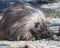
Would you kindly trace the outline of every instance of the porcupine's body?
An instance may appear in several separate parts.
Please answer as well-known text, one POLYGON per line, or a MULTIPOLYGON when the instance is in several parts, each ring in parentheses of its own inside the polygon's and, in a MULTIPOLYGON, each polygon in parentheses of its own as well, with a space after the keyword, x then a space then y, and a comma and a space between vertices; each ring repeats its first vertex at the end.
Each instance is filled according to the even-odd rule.
MULTIPOLYGON (((14 40, 35 40, 35 38, 36 36, 39 36, 39 39, 42 32, 41 32, 41 28, 45 28, 43 27, 43 23, 45 18, 43 13, 39 9, 37 9, 30 6, 24 5, 23 4, 20 5, 20 4, 19 5, 15 5, 7 9, 7 11, 5 13, 2 19, 1 19, 1 21, 0 21, 0 40, 13 40, 14 41, 14 40), (40 27, 42 27, 40 28, 40 27)), ((38 39, 38 37, 37 38, 38 39)))

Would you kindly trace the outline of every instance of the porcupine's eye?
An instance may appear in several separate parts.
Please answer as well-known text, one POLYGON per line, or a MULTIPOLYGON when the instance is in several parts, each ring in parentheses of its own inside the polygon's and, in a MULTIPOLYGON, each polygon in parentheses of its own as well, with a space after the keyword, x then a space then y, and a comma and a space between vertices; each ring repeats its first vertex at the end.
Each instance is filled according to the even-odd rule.
POLYGON ((41 32, 40 23, 39 22, 35 24, 34 29, 35 34, 36 33, 41 32))

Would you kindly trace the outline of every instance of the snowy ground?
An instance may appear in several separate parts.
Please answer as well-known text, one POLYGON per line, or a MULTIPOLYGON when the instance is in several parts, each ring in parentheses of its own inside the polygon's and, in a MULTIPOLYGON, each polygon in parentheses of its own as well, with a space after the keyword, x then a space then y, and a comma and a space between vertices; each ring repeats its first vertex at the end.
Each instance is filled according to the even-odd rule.
POLYGON ((28 47, 29 48, 60 48, 60 42, 56 41, 51 41, 43 40, 39 40, 37 41, 0 41, 0 48, 20 48, 25 46, 26 44, 28 47))

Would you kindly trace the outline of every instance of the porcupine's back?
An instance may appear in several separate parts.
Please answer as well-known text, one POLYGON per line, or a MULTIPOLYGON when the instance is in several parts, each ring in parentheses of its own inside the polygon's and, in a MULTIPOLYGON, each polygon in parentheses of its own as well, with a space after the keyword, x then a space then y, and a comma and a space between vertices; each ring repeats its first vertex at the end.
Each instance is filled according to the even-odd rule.
POLYGON ((0 29, 0 37, 1 35, 0 39, 6 40, 4 39, 9 40, 31 40, 28 38, 34 38, 30 31, 31 28, 34 28, 35 24, 35 23, 40 22, 42 25, 42 20, 44 20, 44 16, 42 12, 37 9, 34 8, 30 6, 28 6, 21 4, 22 5, 18 4, 20 5, 15 5, 9 8, 8 8, 3 17, 0 24, 1 28, 0 29))

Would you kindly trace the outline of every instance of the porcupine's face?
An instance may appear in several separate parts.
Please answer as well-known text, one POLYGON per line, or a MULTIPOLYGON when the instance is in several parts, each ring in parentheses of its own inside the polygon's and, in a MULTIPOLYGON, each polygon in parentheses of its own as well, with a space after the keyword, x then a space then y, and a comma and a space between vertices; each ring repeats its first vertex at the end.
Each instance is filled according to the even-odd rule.
POLYGON ((36 37, 39 36, 39 39, 42 32, 44 19, 45 19, 44 14, 39 10, 30 6, 18 5, 16 5, 8 9, 2 19, 2 21, 5 21, 3 23, 4 25, 2 30, 5 30, 2 32, 8 33, 6 34, 8 39, 9 40, 35 40, 36 37), (42 29, 41 30, 41 28, 42 28, 42 29))

